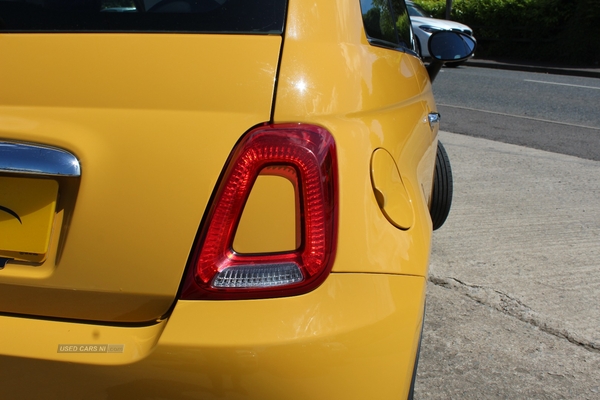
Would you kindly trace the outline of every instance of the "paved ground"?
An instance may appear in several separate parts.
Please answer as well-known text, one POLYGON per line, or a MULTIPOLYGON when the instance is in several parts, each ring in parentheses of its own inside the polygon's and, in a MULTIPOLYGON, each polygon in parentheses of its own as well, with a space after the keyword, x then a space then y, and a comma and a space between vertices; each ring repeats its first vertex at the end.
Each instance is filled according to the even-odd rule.
POLYGON ((442 132, 440 137, 448 152, 454 169, 455 195, 451 214, 445 225, 434 234, 428 304, 416 398, 421 399, 467 398, 472 399, 600 399, 600 162, 470 137, 442 132))

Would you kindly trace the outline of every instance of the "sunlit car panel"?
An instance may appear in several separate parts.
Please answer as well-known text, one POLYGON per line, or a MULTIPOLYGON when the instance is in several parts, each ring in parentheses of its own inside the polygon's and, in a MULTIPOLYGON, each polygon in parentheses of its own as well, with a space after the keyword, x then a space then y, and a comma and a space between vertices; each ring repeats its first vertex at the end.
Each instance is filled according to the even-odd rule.
POLYGON ((2 317, 0 349, 13 357, 0 357, 0 367, 5 372, 0 377, 4 398, 35 398, 42 392, 45 399, 74 398, 151 398, 186 399, 190 398, 266 399, 275 398, 298 399, 325 399, 336 398, 361 399, 372 396, 379 399, 406 398, 417 345, 410 340, 398 340, 419 335, 425 287, 425 278, 375 274, 333 274, 321 287, 304 296, 243 302, 180 302, 163 328, 108 327, 33 320, 27 325, 28 335, 10 334, 25 327, 14 318, 2 317), (83 353, 82 342, 94 344, 126 344, 124 348, 127 358, 118 353, 83 353), (74 343, 79 347, 72 352, 58 353, 58 346, 74 343), (142 339, 144 335, 129 332, 142 330, 148 332, 136 347, 129 339, 136 335, 142 339), (146 349, 155 343, 150 353, 146 349))
POLYGON ((187 35, 15 34, 3 36, 0 45, 4 60, 0 65, 3 89, 0 94, 0 132, 8 140, 50 145, 70 150, 80 160, 82 172, 78 190, 62 191, 63 201, 70 201, 74 207, 65 207, 65 224, 54 235, 56 247, 41 270, 9 262, 0 275, 0 311, 77 319, 130 322, 151 321, 164 315, 173 304, 198 226, 227 157, 242 133, 252 126, 269 120, 281 36, 187 35), (222 55, 206 63, 206 56, 217 52, 222 55))
POLYGON ((414 71, 424 68, 416 57, 400 51, 394 51, 370 45, 363 32, 359 3, 332 2, 321 7, 317 17, 300 2, 291 2, 287 30, 292 33, 287 36, 283 54, 274 119, 281 121, 303 119, 326 127, 334 134, 340 151, 339 156, 340 170, 349 172, 340 174, 340 190, 353 196, 340 196, 340 223, 337 259, 332 271, 347 272, 373 272, 402 273, 422 276, 426 275, 430 241, 427 206, 435 153, 435 134, 426 121, 427 113, 435 108, 432 94, 421 87, 422 77, 414 71), (398 163, 418 220, 412 230, 403 232, 387 222, 376 201, 372 190, 365 190, 371 181, 369 168, 372 152, 364 152, 365 147, 374 150, 380 147, 387 149, 398 163), (339 8, 348 10, 344 20, 337 17, 339 8), (365 215, 359 221, 355 215, 365 215))
MULTIPOLYGON (((10 262, 0 273, 0 305, 5 307, 0 341, 3 393, 10 398, 31 398, 42 392, 45 398, 240 398, 253 399, 406 398, 409 393, 423 320, 425 288, 432 227, 428 209, 436 151, 437 128, 429 125, 427 116, 436 110, 423 62, 407 49, 372 46, 364 32, 360 2, 289 0, 285 35, 129 34, 0 34, 0 47, 17 58, 0 66, 2 84, 8 83, 6 94, 0 94, 0 132, 7 140, 41 143, 67 149, 80 159, 82 170, 80 184, 61 183, 69 202, 54 223, 69 235, 58 239, 45 264, 34 269, 10 262), (201 234, 238 144, 256 129, 299 123, 327 131, 334 138, 337 171, 324 174, 337 184, 333 270, 315 290, 290 296, 283 287, 276 298, 244 300, 181 300, 178 291, 196 263, 191 249, 202 244, 201 234), (415 215, 409 226, 397 227, 386 216, 374 182, 399 180, 415 215), (376 152, 389 153, 391 168, 372 167, 376 152), (56 60, 31 80, 45 60, 56 60), (23 48, 35 55, 30 65, 23 48)), ((246 211, 255 225, 276 206, 268 194, 281 186, 267 181, 246 211)), ((289 230, 296 231, 298 222, 282 208, 284 239, 257 251, 280 254, 290 250, 289 230)), ((237 248, 252 254, 261 226, 241 230, 237 248)))

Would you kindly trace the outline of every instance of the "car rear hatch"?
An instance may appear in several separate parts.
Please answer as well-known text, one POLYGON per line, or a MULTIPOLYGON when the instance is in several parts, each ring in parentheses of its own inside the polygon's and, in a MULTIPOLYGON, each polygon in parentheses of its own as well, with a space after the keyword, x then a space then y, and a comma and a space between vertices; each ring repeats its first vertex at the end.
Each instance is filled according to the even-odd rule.
POLYGON ((285 12, 285 1, 271 0, 248 2, 241 0, 191 1, 47 0, 19 2, 0 0, 0 269, 0 313, 116 323, 140 323, 162 318, 174 302, 193 242, 219 176, 233 147, 246 130, 270 119, 285 12))

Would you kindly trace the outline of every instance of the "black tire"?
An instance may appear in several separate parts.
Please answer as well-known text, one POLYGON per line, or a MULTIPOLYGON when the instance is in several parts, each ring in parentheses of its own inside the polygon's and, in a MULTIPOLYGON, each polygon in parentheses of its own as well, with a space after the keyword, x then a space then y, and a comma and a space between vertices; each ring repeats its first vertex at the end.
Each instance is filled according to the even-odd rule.
POLYGON ((449 214, 451 206, 453 194, 453 183, 452 172, 448 156, 441 142, 438 141, 435 170, 434 182, 431 201, 430 210, 433 226, 433 230, 439 229, 445 222, 449 214))

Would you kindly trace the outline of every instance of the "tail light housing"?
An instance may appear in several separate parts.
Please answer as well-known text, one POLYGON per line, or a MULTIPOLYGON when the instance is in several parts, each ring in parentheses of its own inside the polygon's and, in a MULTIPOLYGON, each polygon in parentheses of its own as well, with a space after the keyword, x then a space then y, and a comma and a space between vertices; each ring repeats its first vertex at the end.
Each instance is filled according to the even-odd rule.
POLYGON ((321 284, 330 272, 335 255, 337 235, 337 164, 335 143, 331 134, 325 128, 304 124, 277 124, 258 127, 247 133, 236 146, 230 157, 194 248, 182 287, 181 298, 186 300, 201 299, 245 299, 289 296, 309 292, 321 284), (254 182, 262 170, 271 175, 279 173, 288 179, 292 177, 297 193, 296 211, 299 224, 297 249, 284 252, 253 254, 239 254, 234 251, 233 242, 237 227, 254 182))

